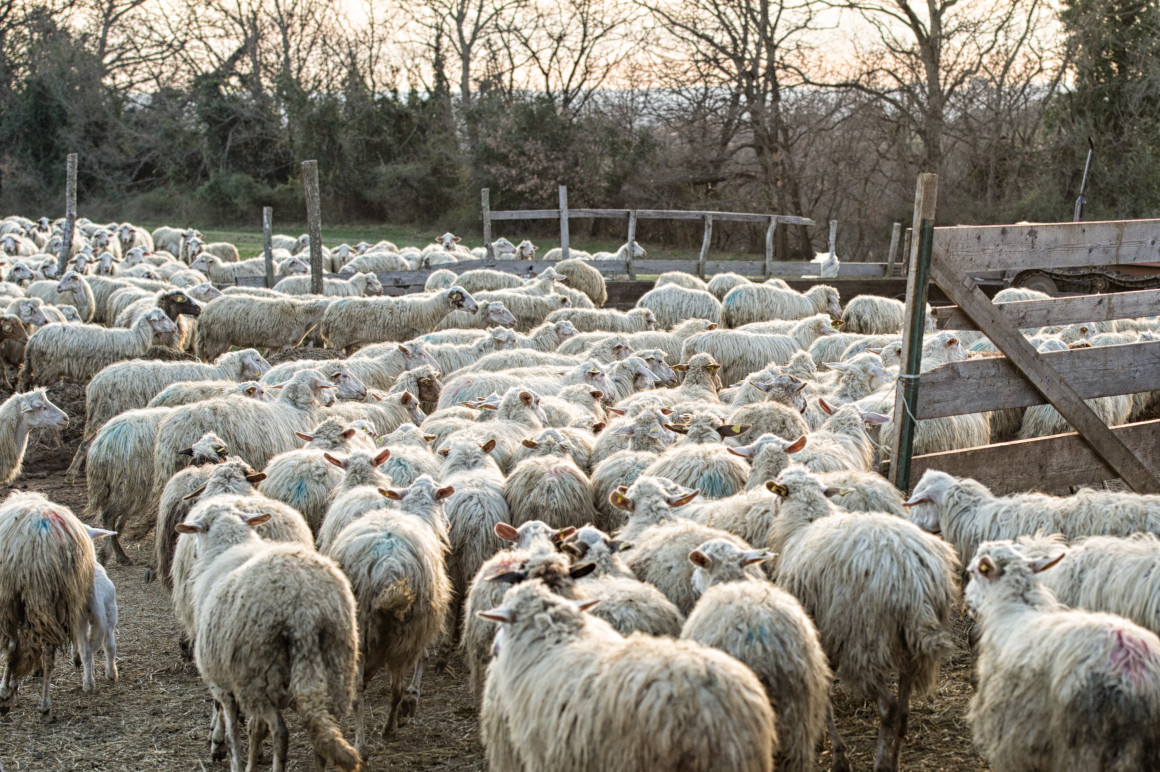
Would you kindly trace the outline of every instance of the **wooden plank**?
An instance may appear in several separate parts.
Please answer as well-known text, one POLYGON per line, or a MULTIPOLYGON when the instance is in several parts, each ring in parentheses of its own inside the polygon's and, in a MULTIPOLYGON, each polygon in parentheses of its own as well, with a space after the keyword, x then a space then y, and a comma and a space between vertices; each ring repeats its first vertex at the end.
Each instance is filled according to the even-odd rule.
POLYGON ((75 152, 66 155, 66 196, 65 219, 61 248, 58 258, 58 276, 63 276, 72 251, 77 215, 77 178, 78 156, 75 152))
MULTIPOLYGON (((1062 326, 1077 323, 1107 321, 1152 316, 1160 306, 1160 290, 1144 290, 1139 291, 1077 296, 1047 300, 1016 301, 995 304, 1002 314, 1013 326, 1020 329, 1035 328, 1051 325, 1062 326)), ((936 313, 940 329, 963 330, 977 329, 968 316, 955 306, 940 308, 936 313)))
POLYGON ((710 213, 704 216, 704 231, 702 244, 698 260, 697 275, 703 280, 705 280, 705 275, 706 259, 711 242, 713 226, 713 217, 710 213))
POLYGON ((915 198, 912 231, 920 234, 909 257, 909 269, 905 300, 907 313, 904 327, 899 382, 901 388, 896 390, 894 408, 894 430, 889 438, 893 462, 890 467, 888 480, 898 488, 907 490, 916 426, 913 409, 917 403, 923 339, 925 327, 925 309, 927 301, 938 184, 938 176, 932 172, 919 175, 915 198))
MULTIPOLYGON (((984 484, 997 495, 1036 491, 1060 491, 1074 485, 1094 484, 1119 477, 1114 470, 1104 462, 1078 434, 1070 433, 1031 440, 1016 441, 972 449, 917 456, 913 458, 910 479, 912 487, 927 469, 937 469, 959 477, 970 477, 984 484)), ((1160 469, 1160 419, 1113 428, 1110 432, 1132 452, 1141 457, 1150 469, 1160 469)))
POLYGON ((961 274, 999 270, 1023 270, 1035 268, 1055 268, 1160 262, 1160 219, 1014 225, 955 227, 936 228, 933 254, 961 274))
POLYGON ((900 243, 901 229, 901 223, 897 222, 893 225, 890 245, 888 249, 887 262, 885 273, 888 276, 892 276, 894 272, 898 248, 900 243))
POLYGON ((794 225, 812 226, 816 224, 812 219, 794 216, 730 212, 676 210, 636 210, 638 219, 702 220, 706 216, 712 216, 715 220, 722 221, 757 223, 763 224, 767 222, 769 217, 775 217, 779 223, 794 225))
POLYGON ((628 219, 628 210, 620 209, 571 209, 568 214, 570 218, 609 219, 628 219))
POLYGON ((310 239, 311 294, 323 294, 323 276, 320 195, 317 164, 317 160, 309 160, 302 163, 307 209, 308 231, 310 239))
POLYGON ((276 282, 272 254, 272 207, 263 207, 262 211, 263 215, 263 251, 265 271, 265 284, 267 288, 273 288, 276 282))
POLYGON ((838 220, 834 219, 829 221, 828 248, 828 256, 832 259, 836 253, 836 240, 838 225, 838 220))
POLYGON ((520 220, 558 219, 560 214, 558 209, 551 210, 518 210, 496 211, 491 212, 491 218, 493 221, 520 220))
POLYGON ((484 246, 487 259, 495 259, 492 242, 491 216, 489 196, 489 188, 481 188, 481 214, 484 246))
POLYGON ((774 239, 777 222, 776 217, 771 217, 765 233, 765 263, 763 275, 767 279, 772 276, 774 255, 774 239))
MULTIPOLYGON (((973 319, 980 329, 1031 381, 1035 386, 1133 490, 1139 493, 1160 493, 1160 481, 1108 428, 1074 390, 1029 343, 1016 328, 1010 326, 1000 313, 971 281, 966 287, 961 272, 948 266, 946 258, 935 254, 931 262, 931 278, 973 319)), ((910 479, 901 466, 899 472, 902 479, 910 479)), ((902 456, 896 453, 893 458, 901 460, 902 456)))
MULTIPOLYGON (((1003 357, 990 357, 946 364, 921 375, 919 404, 914 408, 915 415, 921 419, 1043 404, 1048 402, 1011 361, 1003 357)), ((1160 341, 1145 342, 1044 353, 1043 358, 1083 399, 1150 391, 1160 383, 1160 341)))
POLYGON ((569 237, 569 216, 568 211, 567 186, 559 186, 559 217, 560 239, 561 258, 566 261, 570 256, 569 237))
POLYGON ((636 281, 636 267, 635 250, 632 245, 634 245, 636 236, 636 219, 635 212, 630 211, 628 214, 628 222, 626 242, 629 247, 627 251, 628 276, 630 281, 636 281))

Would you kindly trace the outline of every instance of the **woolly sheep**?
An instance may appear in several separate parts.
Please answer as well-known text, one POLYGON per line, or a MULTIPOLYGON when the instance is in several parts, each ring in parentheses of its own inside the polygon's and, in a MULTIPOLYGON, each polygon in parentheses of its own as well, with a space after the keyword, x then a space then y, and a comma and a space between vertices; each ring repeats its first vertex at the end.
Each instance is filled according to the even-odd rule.
POLYGON ((607 398, 614 390, 603 367, 594 361, 587 361, 565 371, 561 376, 556 368, 521 368, 499 373, 468 373, 449 380, 443 388, 438 405, 440 409, 454 406, 469 400, 485 397, 493 392, 503 393, 518 387, 544 394, 556 394, 568 386, 576 384, 584 384, 602 392, 607 398))
POLYGON ((777 319, 799 319, 819 313, 827 313, 836 318, 842 317, 838 290, 825 285, 815 285, 804 293, 780 289, 771 285, 750 284, 736 287, 727 294, 722 302, 721 318, 723 326, 733 328, 749 323, 777 319))
POLYGON ((707 285, 708 291, 714 295, 719 301, 723 300, 730 290, 736 287, 751 283, 748 278, 732 272, 715 274, 709 281, 707 285))
POLYGON ((834 334, 828 320, 814 317, 796 326, 790 335, 748 333, 742 330, 722 330, 708 331, 691 336, 683 344, 681 360, 686 361, 696 353, 708 353, 724 367, 720 377, 726 382, 732 383, 772 364, 782 365, 787 364, 794 353, 809 346, 817 338, 834 334))
POLYGON ((491 769, 552 769, 564 772, 602 768, 629 770, 681 769, 692 770, 728 769, 742 771, 771 770, 777 743, 772 709, 754 674, 730 656, 692 642, 636 634, 624 639, 606 623, 582 612, 592 601, 574 603, 555 596, 540 582, 524 582, 508 592, 501 606, 484 612, 484 617, 502 623, 484 697, 481 730, 491 769), (576 682, 585 684, 582 691, 545 688, 547 676, 565 669, 576 682), (687 695, 676 699, 689 710, 674 710, 674 695, 687 695))
POLYGON ((598 330, 629 333, 655 330, 657 325, 657 320, 653 310, 645 308, 636 308, 626 313, 609 309, 563 309, 549 314, 546 320, 550 322, 568 320, 579 332, 588 332, 598 330))
POLYGON ((199 561, 208 564, 199 581, 195 661, 221 711, 233 769, 240 769, 242 753, 238 709, 251 719, 251 763, 266 729, 273 734, 274 767, 284 770, 290 736, 280 713, 293 702, 306 722, 320 767, 331 761, 341 770, 358 770, 362 761, 357 751, 344 740, 336 720, 348 712, 354 693, 358 664, 355 604, 350 585, 333 562, 300 545, 264 543, 250 528, 268 520, 270 515, 248 515, 211 500, 197 507, 178 528, 185 533, 197 534, 199 561), (228 571, 240 557, 247 560, 228 571))
MULTIPOLYGON (((815 626, 796 598, 763 579, 755 579, 743 569, 773 556, 760 550, 740 550, 730 541, 712 540, 698 546, 688 557, 695 566, 693 581, 701 596, 681 631, 681 637, 724 651, 751 668, 765 688, 777 716, 779 728, 779 754, 777 768, 805 772, 814 768, 814 754, 825 726, 832 675, 815 626)), ((832 767, 849 766, 843 754, 835 752, 832 767)))
POLYGON ((391 450, 391 455, 379 468, 385 473, 396 487, 408 487, 421 476, 425 474, 433 478, 439 478, 442 459, 429 448, 430 438, 418 427, 411 424, 403 424, 394 431, 377 439, 375 446, 391 450))
MULTIPOLYGON (((382 286, 378 278, 373 272, 356 273, 348 279, 324 279, 323 294, 329 297, 349 297, 376 296, 382 294, 382 286)), ((293 276, 280 280, 273 289, 292 295, 302 295, 311 294, 311 276, 293 276)))
POLYGON ((637 307, 651 309, 656 317, 656 323, 660 328, 669 329, 680 322, 692 317, 706 319, 712 322, 719 322, 721 317, 721 302, 704 288, 691 288, 673 283, 661 285, 658 280, 658 285, 643 295, 637 302, 637 307))
POLYGON ((176 331, 176 325, 159 309, 154 309, 138 319, 131 329, 108 329, 94 325, 47 325, 32 334, 25 346, 24 361, 18 377, 18 390, 37 383, 48 385, 62 379, 77 382, 85 382, 106 366, 118 361, 139 357, 147 351, 155 333, 168 334, 176 331))
POLYGON ((374 298, 342 298, 333 302, 323 315, 320 330, 324 338, 331 347, 346 351, 357 344, 375 343, 388 340, 408 340, 433 330, 440 319, 458 307, 473 313, 478 307, 470 294, 457 286, 428 295, 374 298))
POLYGON ((326 457, 329 462, 343 469, 345 473, 341 483, 332 491, 332 502, 317 534, 317 544, 319 551, 325 553, 347 526, 369 512, 393 506, 393 502, 383 498, 381 491, 391 485, 391 481, 378 467, 390 457, 390 448, 373 451, 354 451, 344 458, 327 453, 326 457))
POLYGON ((50 401, 42 388, 30 392, 14 394, 0 405, 0 483, 9 484, 21 474, 23 458, 27 443, 28 432, 35 428, 62 430, 68 426, 68 416, 50 401))
POLYGON ((1037 579, 1038 573, 1050 568, 1059 556, 1028 560, 1007 543, 983 542, 970 565, 966 601, 978 621, 978 683, 967 717, 975 742, 994 770, 1123 768, 1146 769, 1160 767, 1160 637, 1119 616, 1065 609, 1037 579))
POLYGON ((601 308, 607 301, 607 291, 603 277, 601 273, 583 260, 574 257, 567 260, 562 260, 556 263, 554 269, 565 276, 565 284, 587 295, 596 308, 601 308))
POLYGON ((664 478, 682 486, 700 491, 703 497, 711 499, 726 498, 744 489, 749 473, 748 464, 728 452, 722 441, 724 437, 735 436, 744 430, 739 425, 725 425, 716 417, 707 413, 694 414, 686 426, 677 428, 687 436, 668 449, 644 471, 644 475, 664 478))
MULTIPOLYGON (((841 314, 844 332, 875 335, 901 334, 906 320, 905 304, 892 298, 870 295, 859 295, 849 301, 841 314)), ((928 332, 935 329, 929 304, 927 306, 926 328, 928 332)))
POLYGON ((962 560, 969 560, 982 541, 1011 539, 1040 532, 1047 534, 1060 533, 1067 541, 1094 535, 1126 537, 1141 532, 1160 534, 1160 496, 1083 489, 1071 496, 1057 497, 1039 493, 1029 493, 1003 497, 994 496, 985 486, 970 478, 956 478, 938 470, 927 470, 914 488, 906 504, 910 508, 909 519, 928 532, 938 534, 953 546, 962 560))
POLYGON ((341 302, 349 299, 344 298, 337 301, 321 298, 272 298, 225 295, 206 304, 199 320, 197 335, 197 355, 205 360, 214 360, 232 346, 276 350, 297 346, 311 328, 318 324, 333 302, 341 302))
POLYGON ((210 381, 178 382, 165 388, 145 406, 149 408, 164 407, 176 407, 229 394, 239 394, 265 402, 274 401, 276 392, 267 390, 266 385, 255 381, 210 381))
POLYGON ((443 289, 451 288, 457 282, 458 276, 455 272, 445 269, 440 269, 431 272, 428 276, 424 286, 424 292, 434 292, 443 289))
POLYGON ((356 273, 365 273, 378 274, 412 270, 413 266, 401 255, 384 252, 377 252, 357 256, 342 266, 338 273, 341 277, 356 273))
MULTIPOLYGON (((105 661, 105 678, 114 682, 119 678, 116 663, 117 646, 116 641, 116 628, 118 617, 115 587, 101 563, 95 563, 93 589, 80 630, 80 649, 74 658, 74 666, 78 657, 83 668, 83 690, 87 692, 94 690, 93 664, 96 649, 103 648, 105 661)), ((86 531, 95 539, 110 532, 85 526, 86 531)))
MULTIPOLYGON (((578 527, 592 521, 595 516, 589 492, 589 478, 572 459, 562 454, 563 450, 558 450, 559 454, 541 455, 528 458, 516 464, 503 484, 503 494, 511 514, 511 523, 517 526, 530 520, 541 520, 555 528, 578 527)), ((525 437, 524 443, 533 440, 525 437)))
POLYGON ((501 300, 477 300, 477 312, 461 310, 453 311, 442 318, 434 328, 434 333, 429 333, 422 338, 431 342, 458 343, 471 342, 478 337, 489 327, 495 326, 512 327, 518 322, 515 315, 504 306, 501 300), (441 337, 439 332, 445 332, 441 337))
POLYGON ((39 711, 43 720, 52 721, 50 687, 56 649, 72 641, 83 647, 80 637, 86 610, 92 596, 95 570, 95 555, 91 540, 83 525, 68 508, 52 502, 37 493, 12 492, 0 507, 0 640, 5 640, 4 666, 0 681, 0 715, 6 715, 11 708, 20 681, 39 665, 43 684, 39 711))
POLYGON ((465 272, 459 275, 456 283, 469 292, 473 293, 523 287, 525 283, 523 279, 514 274, 502 271, 487 269, 478 269, 465 272))
POLYGON ((800 466, 792 466, 766 486, 782 499, 765 547, 779 555, 774 578, 779 586, 798 598, 815 623, 835 674, 857 699, 875 699, 881 719, 875 769, 897 770, 912 688, 919 696, 928 694, 936 685, 940 658, 951 649, 948 628, 957 601, 959 564, 950 546, 899 517, 874 513, 845 513, 832 510, 820 480, 800 466), (890 693, 889 682, 898 674, 898 698, 890 693))

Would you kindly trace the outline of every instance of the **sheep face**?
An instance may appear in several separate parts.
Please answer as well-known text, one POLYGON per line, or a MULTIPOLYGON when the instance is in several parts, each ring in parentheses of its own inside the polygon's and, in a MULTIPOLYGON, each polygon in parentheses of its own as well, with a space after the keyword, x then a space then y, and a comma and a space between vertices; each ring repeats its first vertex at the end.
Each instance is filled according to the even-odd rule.
POLYGON ((444 291, 448 300, 454 309, 461 309, 473 314, 478 311, 478 306, 476 302, 466 290, 458 286, 454 286, 444 291))
POLYGON ((927 532, 937 534, 941 533, 940 515, 942 503, 947 491, 956 480, 950 475, 936 470, 927 470, 914 489, 910 498, 904 503, 909 509, 908 519, 927 532))
POLYGON ((44 314, 39 305, 31 300, 22 300, 17 305, 17 314, 23 324, 40 327, 47 324, 47 319, 44 314))
POLYGON ((167 316, 163 310, 158 308, 150 311, 146 314, 146 318, 156 334, 170 334, 177 331, 177 325, 167 316))
POLYGON ((27 330, 18 317, 14 315, 6 314, 0 317, 0 340, 14 340, 20 343, 26 342, 28 338, 27 330))
MULTIPOLYGON (((94 273, 97 275, 113 275, 115 271, 115 263, 120 261, 111 253, 106 251, 101 253, 97 259, 97 264, 94 273)), ((142 262, 139 257, 137 263, 142 262)))
POLYGON ((224 294, 209 282, 204 282, 187 289, 189 296, 202 303, 206 303, 224 294))
POLYGON ((178 315, 187 315, 195 318, 201 315, 202 305, 192 298, 186 290, 171 290, 163 295, 158 302, 158 308, 171 320, 175 320, 178 315))
POLYGON ((358 378, 351 374, 345 366, 338 365, 333 368, 331 372, 327 373, 331 383, 335 386, 335 395, 338 399, 349 400, 364 400, 367 395, 367 389, 358 378))
POLYGON ((744 569, 750 565, 770 559, 775 556, 762 550, 742 550, 727 539, 715 539, 703 543, 689 554, 689 559, 696 567, 693 572, 692 583, 698 594, 702 594, 713 584, 731 581, 742 581, 749 578, 744 569))
POLYGON ((441 393, 442 385, 437 376, 423 376, 417 379, 417 389, 420 402, 433 403, 437 402, 441 393))
POLYGON ((447 232, 439 237, 439 243, 441 243, 445 251, 455 251, 455 245, 462 240, 461 238, 456 236, 449 232, 447 232))
POLYGON ((46 428, 62 430, 68 426, 68 416, 50 401, 43 390, 36 390, 22 396, 20 405, 21 423, 29 428, 46 428))
POLYGON ((373 273, 366 273, 365 286, 364 294, 367 296, 381 296, 383 293, 383 288, 377 276, 373 273))
POLYGON ((967 606, 976 615, 990 602, 1006 600, 1027 602, 1028 591, 1038 583, 1034 575, 1054 566, 1064 557, 1064 552, 1031 559, 1024 555, 1010 542, 993 541, 981 543, 968 569, 969 580, 963 595, 967 606))
POLYGON ((266 360, 255 350, 248 350, 243 352, 242 361, 242 380, 259 380, 264 373, 269 371, 270 366, 266 360))
POLYGON ((428 365, 438 371, 439 367, 438 363, 425 351, 420 341, 411 341, 399 345, 398 350, 402 353, 404 361, 404 370, 411 370, 424 365, 428 365))
POLYGON ((203 272, 207 272, 213 264, 214 256, 208 253, 203 253, 189 264, 190 269, 203 272))
POLYGON ((70 270, 61 278, 56 287, 56 292, 60 293, 69 292, 76 290, 81 290, 83 283, 80 274, 77 270, 70 270))
POLYGON ((283 276, 300 275, 304 275, 310 273, 310 268, 305 262, 300 259, 294 257, 281 263, 278 269, 278 273, 283 276))
POLYGON ((839 295, 837 290, 831 288, 827 288, 826 297, 826 311, 833 317, 837 319, 841 319, 842 312, 839 295))
POLYGON ((31 269, 25 264, 21 262, 16 262, 8 273, 7 281, 23 285, 33 280, 34 275, 31 269))
POLYGON ((561 343, 579 333, 571 322, 567 320, 561 320, 554 323, 556 333, 561 343))
POLYGON ((520 260, 533 260, 535 257, 535 252, 539 249, 528 240, 523 240, 515 249, 515 259, 520 260))

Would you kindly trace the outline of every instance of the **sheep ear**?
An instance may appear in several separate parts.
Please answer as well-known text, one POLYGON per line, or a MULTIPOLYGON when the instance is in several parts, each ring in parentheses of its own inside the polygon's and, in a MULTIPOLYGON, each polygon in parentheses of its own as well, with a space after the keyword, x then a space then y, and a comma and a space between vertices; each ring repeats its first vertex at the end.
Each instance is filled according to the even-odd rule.
POLYGON ((718 427, 717 431, 720 436, 725 437, 738 436, 748 431, 751 427, 750 425, 742 424, 735 424, 731 425, 718 427))
POLYGON ((401 396, 400 399, 401 404, 406 405, 410 404, 414 399, 413 395, 411 395, 409 391, 404 391, 401 396))
POLYGON ((590 393, 593 398, 597 400, 601 400, 604 395, 602 391, 598 390, 591 390, 590 393))
POLYGON ((438 501, 448 497, 455 493, 455 490, 453 486, 445 486, 436 490, 434 498, 438 501))
POLYGON ((437 451, 437 453, 445 458, 449 456, 450 448, 442 448, 437 451))
POLYGON ((1031 561, 1029 567, 1033 573, 1039 573, 1056 565, 1062 560, 1066 553, 1061 553, 1053 557, 1047 556, 1031 561))
POLYGON ((202 495, 205 491, 208 485, 203 485, 197 489, 184 497, 183 496, 183 500, 188 501, 196 499, 202 495))
POLYGON ((437 439, 437 435, 423 435, 426 442, 432 442, 437 439))
POLYGON ((622 408, 608 407, 606 411, 616 415, 625 415, 626 411, 622 408))
MULTIPOLYGON (((350 428, 343 431, 340 436, 341 436, 345 439, 348 439, 354 435, 356 431, 354 428, 350 428)), ((305 438, 305 435, 298 434, 301 437, 305 438)))
POLYGON ((523 440, 521 444, 525 447, 530 448, 535 448, 539 447, 539 443, 533 439, 529 438, 523 440))
POLYGON ((577 529, 571 525, 564 528, 552 531, 551 539, 554 544, 559 544, 561 543, 575 534, 577 529))
POLYGON ((688 365, 685 363, 679 363, 671 366, 671 369, 678 372, 686 372, 688 369, 688 365))
POLYGON ((869 412, 863 412, 861 415, 864 422, 874 425, 881 425, 890 421, 890 417, 879 413, 869 412))
POLYGON ((788 496, 788 488, 784 485, 780 484, 775 481, 767 481, 765 485, 768 491, 776 495, 783 497, 788 496))
POLYGON ((825 366, 833 370, 841 372, 846 372, 850 369, 849 365, 845 363, 835 362, 825 362, 825 366))
POLYGON ((633 507, 632 501, 619 490, 614 490, 610 495, 610 502, 617 508, 628 511, 632 511, 633 507))
POLYGON ((569 576, 573 579, 579 579, 589 575, 596 569, 596 565, 594 562, 590 562, 573 567, 569 572, 569 576))
POLYGON ((378 488, 380 494, 389 499, 394 500, 400 500, 404 498, 404 493, 399 490, 378 488))
POLYGON ((832 498, 843 494, 843 489, 832 487, 826 487, 823 491, 823 495, 828 498, 832 498))
POLYGON ((688 556, 690 561, 701 568, 708 569, 711 565, 711 559, 705 554, 699 550, 693 550, 688 556))
POLYGON ((832 415, 834 413, 834 409, 823 399, 819 398, 818 401, 818 405, 822 411, 828 415, 832 415))
POLYGON ((523 570, 518 571, 510 571, 488 577, 487 581, 499 583, 517 584, 527 579, 527 572, 523 570))
POLYGON ((476 615, 480 618, 500 623, 512 624, 516 618, 515 614, 512 610, 501 607, 485 611, 477 611, 476 615))
POLYGON ((634 546, 630 542, 618 539, 610 540, 607 545, 610 551, 614 553, 626 550, 634 546))
POLYGON ((371 396, 375 399, 376 402, 380 402, 382 401, 382 397, 377 394, 373 392, 371 392, 371 396))
POLYGON ((266 512, 249 515, 242 515, 245 524, 251 527, 255 527, 263 524, 271 520, 273 514, 266 512))
MULTIPOLYGON (((296 436, 306 442, 313 442, 314 437, 308 434, 300 432, 295 432, 296 436)), ((343 436, 349 436, 344 431, 343 436)))
POLYGON ((189 523, 183 522, 175 525, 175 531, 179 533, 192 534, 200 533, 205 529, 198 523, 189 523))
POLYGON ((266 473, 256 472, 245 475, 245 479, 252 484, 258 483, 266 479, 267 477, 266 473))
POLYGON ((752 458, 754 454, 753 445, 744 445, 746 446, 726 447, 726 450, 733 455, 745 458, 752 458))
POLYGON ((666 499, 671 508, 677 508, 687 504, 699 495, 700 491, 698 490, 693 490, 693 491, 666 499))
POLYGON ((800 452, 807 444, 807 436, 803 435, 798 439, 785 448, 785 452, 789 454, 800 452))
POLYGON ((492 438, 480 446, 481 450, 485 453, 491 453, 495 449, 496 445, 496 438, 492 438))
POLYGON ((714 373, 721 368, 720 364, 714 363, 706 366, 705 368, 709 373, 714 373))
POLYGON ((683 434, 687 433, 687 426, 680 424, 667 424, 667 422, 664 426, 671 431, 683 434))
POLYGON ((587 611, 597 605, 601 601, 598 599, 583 599, 585 600, 571 601, 572 604, 577 610, 582 612, 587 611))
POLYGON ((347 468, 347 462, 332 455, 324 452, 324 458, 330 463, 336 466, 344 469, 347 468))
POLYGON ((94 540, 106 536, 112 536, 117 534, 117 531, 108 530, 85 525, 83 525, 90 538, 94 540))
POLYGON ((660 411, 663 415, 668 416, 672 415, 675 411, 671 408, 660 408, 660 411))
POLYGON ((375 455, 373 462, 376 467, 384 463, 390 456, 390 449, 383 449, 376 457, 375 455))
POLYGON ((603 422, 597 421, 592 424, 591 427, 593 434, 598 434, 605 428, 606 424, 603 422))
POLYGON ((515 542, 519 540, 519 533, 516 528, 504 522, 495 523, 493 530, 496 536, 504 541, 515 542))
POLYGON ((181 455, 192 456, 194 452, 193 448, 187 448, 179 451, 178 450, 178 454, 181 455))

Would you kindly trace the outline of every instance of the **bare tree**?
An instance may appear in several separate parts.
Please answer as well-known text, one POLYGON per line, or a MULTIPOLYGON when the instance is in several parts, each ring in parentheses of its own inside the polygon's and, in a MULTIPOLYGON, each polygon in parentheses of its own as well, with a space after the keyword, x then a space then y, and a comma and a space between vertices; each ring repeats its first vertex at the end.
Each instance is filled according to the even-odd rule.
POLYGON ((446 40, 459 64, 459 82, 461 99, 465 104, 471 102, 478 55, 488 38, 501 29, 510 26, 510 19, 521 9, 527 6, 528 0, 416 0, 412 6, 415 22, 426 34, 422 43, 432 53, 446 40))

